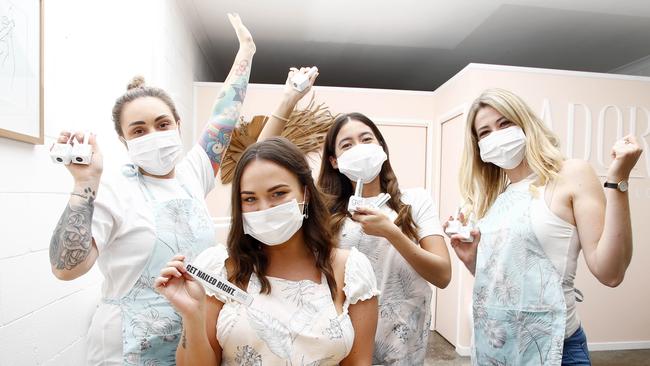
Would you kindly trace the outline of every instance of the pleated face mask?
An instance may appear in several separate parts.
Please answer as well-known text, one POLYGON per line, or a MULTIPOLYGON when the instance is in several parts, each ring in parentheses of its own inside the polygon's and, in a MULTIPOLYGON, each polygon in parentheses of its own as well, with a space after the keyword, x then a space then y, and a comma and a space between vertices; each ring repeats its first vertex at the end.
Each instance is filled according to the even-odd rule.
POLYGON ((480 151, 481 160, 487 163, 491 163, 498 166, 503 169, 512 169, 518 166, 523 160, 525 155, 526 137, 521 128, 517 126, 514 126, 492 132, 487 136, 479 141, 478 144, 480 151))
POLYGON ((168 174, 175 166, 181 157, 182 151, 182 144, 178 130, 171 130, 151 133, 144 136, 126 141, 129 157, 133 163, 148 173, 153 175, 160 176, 168 174))
POLYGON ((263 243, 270 246, 282 244, 291 238, 302 226, 303 220, 306 216, 305 212, 305 205, 303 201, 303 210, 300 209, 299 204, 296 199, 265 210, 242 213, 244 233, 249 235, 263 243))
POLYGON ((380 145, 372 143, 366 143, 364 144, 358 144, 349 149, 344 152, 337 158, 338 170, 352 181, 362 180, 364 184, 373 181, 380 173, 383 163, 387 160, 387 156, 383 149, 380 145))

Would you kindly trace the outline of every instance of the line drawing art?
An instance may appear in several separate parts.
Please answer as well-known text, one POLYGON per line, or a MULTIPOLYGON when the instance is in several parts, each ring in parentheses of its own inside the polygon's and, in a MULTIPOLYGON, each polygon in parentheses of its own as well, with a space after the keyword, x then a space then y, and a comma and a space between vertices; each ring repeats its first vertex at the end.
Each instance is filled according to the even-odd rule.
POLYGON ((20 47, 20 27, 21 22, 15 17, 20 15, 19 10, 17 15, 17 10, 15 4, 9 0, 0 0, 0 84, 0 100, 11 104, 15 103, 16 82, 18 62, 20 62, 17 47, 20 47))
POLYGON ((41 84, 42 72, 42 51, 43 45, 41 41, 43 0, 0 0, 0 137, 5 137, 29 143, 40 144, 43 139, 43 104, 41 98, 42 88, 41 84))

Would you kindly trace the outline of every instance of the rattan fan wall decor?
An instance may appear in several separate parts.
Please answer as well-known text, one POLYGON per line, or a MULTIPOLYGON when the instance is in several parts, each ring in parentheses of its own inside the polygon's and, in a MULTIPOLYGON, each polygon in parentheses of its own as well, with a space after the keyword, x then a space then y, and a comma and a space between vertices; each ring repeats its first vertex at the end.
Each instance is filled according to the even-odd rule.
MULTIPOLYGON (((313 94, 311 99, 306 108, 292 112, 281 135, 294 143, 304 154, 319 150, 323 143, 327 132, 338 115, 333 115, 324 103, 316 104, 313 94)), ((230 143, 221 164, 221 180, 223 184, 229 184, 233 178, 235 167, 245 149, 256 141, 269 117, 265 116, 254 116, 250 122, 241 122, 233 132, 230 143)))

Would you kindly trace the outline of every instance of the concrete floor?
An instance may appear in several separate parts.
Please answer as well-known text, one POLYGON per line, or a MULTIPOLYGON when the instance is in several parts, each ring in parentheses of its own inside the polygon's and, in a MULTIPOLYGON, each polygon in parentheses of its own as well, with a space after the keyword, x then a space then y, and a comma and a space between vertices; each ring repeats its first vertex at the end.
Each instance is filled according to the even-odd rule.
MULTIPOLYGON (((442 366, 466 366, 471 365, 469 357, 461 357, 455 352, 454 347, 436 332, 432 332, 429 338, 429 342, 425 364, 427 366, 439 365, 442 366)), ((605 351, 591 352, 590 354, 593 366, 650 366, 650 348, 644 350, 622 351, 605 351)))
POLYGON ((425 363, 426 366, 434 365, 447 366, 462 366, 471 365, 469 357, 462 357, 457 354, 453 346, 444 338, 436 332, 434 331, 430 334, 425 363))

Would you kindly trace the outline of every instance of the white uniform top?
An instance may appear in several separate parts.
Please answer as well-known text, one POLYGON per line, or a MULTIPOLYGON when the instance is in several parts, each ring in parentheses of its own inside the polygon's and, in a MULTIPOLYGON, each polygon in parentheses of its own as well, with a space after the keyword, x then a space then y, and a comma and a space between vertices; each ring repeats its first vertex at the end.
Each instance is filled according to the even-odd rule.
MULTIPOLYGON (((389 241, 382 237, 366 235, 359 224, 348 218, 341 229, 340 244, 341 248, 356 248, 368 257, 374 270, 381 295, 379 299, 379 316, 375 340, 373 364, 394 365, 423 365, 426 353, 431 315, 431 300, 432 290, 430 284, 418 274, 393 246, 389 241)), ((438 214, 438 210, 429 193, 422 188, 402 190, 402 202, 411 206, 412 217, 418 228, 418 240, 414 240, 414 245, 419 245, 419 240, 432 235, 444 236, 438 214)), ((397 217, 397 213, 385 205, 382 210, 392 221, 397 217)))
MULTIPOLYGON (((102 297, 109 299, 118 299, 127 294, 138 279, 149 257, 156 238, 154 217, 150 205, 147 201, 137 179, 127 177, 119 172, 109 177, 103 176, 97 194, 93 215, 92 234, 99 252, 97 263, 104 278, 102 289, 102 297)), ((176 167, 174 179, 160 179, 144 176, 144 182, 151 193, 158 200, 166 200, 176 198, 188 198, 188 190, 195 198, 205 197, 214 187, 214 174, 209 158, 203 149, 197 144, 176 167)), ((91 323, 88 335, 88 355, 89 365, 117 365, 122 363, 122 320, 119 306, 110 304, 100 303, 91 323)))
MULTIPOLYGON (((581 247, 576 226, 565 221, 550 210, 546 203, 545 196, 546 186, 535 187, 537 193, 534 195, 531 210, 532 229, 545 252, 562 278, 562 286, 567 307, 566 318, 565 338, 569 337, 580 327, 580 320, 577 313, 574 282, 577 266, 577 260, 581 247)), ((529 190, 530 184, 537 179, 536 175, 532 175, 520 181, 509 185, 507 189, 522 190, 529 190)))
MULTIPOLYGON (((373 271, 367 258, 354 248, 349 254, 345 265, 344 286, 345 299, 342 313, 338 313, 334 305, 326 278, 322 274, 320 284, 310 280, 295 281, 266 276, 271 285, 271 294, 260 294, 261 285, 255 274, 251 275, 247 291, 253 298, 253 303, 249 306, 233 301, 207 288, 205 292, 224 303, 217 321, 217 339, 222 349, 222 366, 245 365, 336 365, 349 354, 353 344, 355 333, 348 311, 350 305, 379 295, 373 271)), ((229 256, 223 244, 203 251, 194 261, 197 266, 219 277, 227 278, 224 262, 229 256)))

